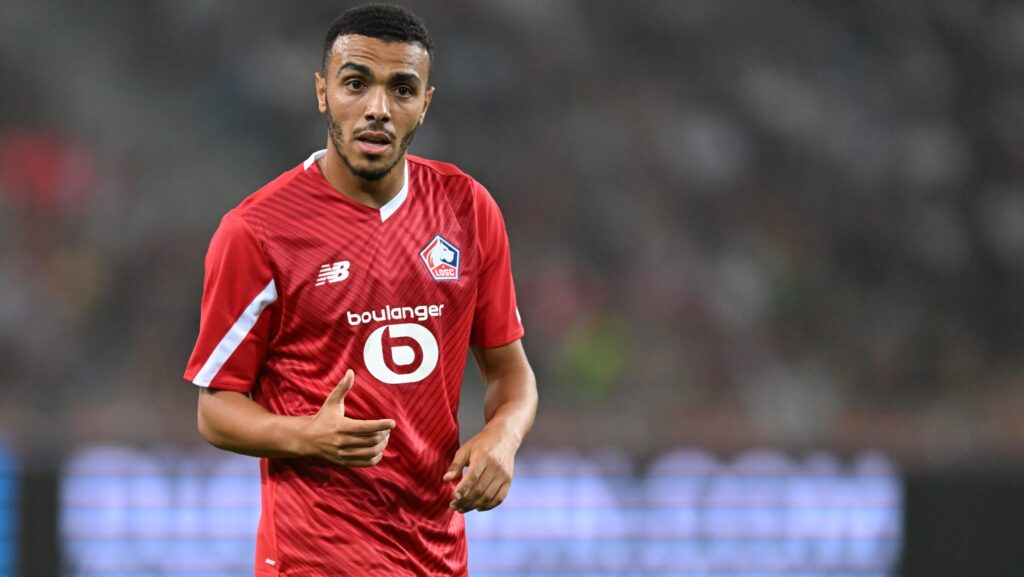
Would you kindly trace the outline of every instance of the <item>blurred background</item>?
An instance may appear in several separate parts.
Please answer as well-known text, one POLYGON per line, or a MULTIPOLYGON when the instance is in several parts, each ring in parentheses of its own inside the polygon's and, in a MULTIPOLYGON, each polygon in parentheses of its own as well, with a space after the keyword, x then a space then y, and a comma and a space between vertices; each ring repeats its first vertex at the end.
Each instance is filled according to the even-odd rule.
MULTIPOLYGON (((490 188, 506 217, 528 353, 538 375, 543 402, 509 501, 494 513, 469 515, 473 575, 851 576, 1024 575, 1024 302, 1024 4, 1007 0, 810 1, 409 0, 435 37, 434 102, 410 152, 455 163, 490 188)), ((251 575, 258 488, 256 461, 209 449, 195 430, 195 388, 180 377, 196 337, 205 248, 222 215, 254 190, 325 145, 325 125, 316 110, 313 84, 327 27, 349 2, 5 0, 0 10, 0 491, 0 576, 251 575)), ((482 387, 470 363, 463 396, 464 437, 482 424, 482 387)))

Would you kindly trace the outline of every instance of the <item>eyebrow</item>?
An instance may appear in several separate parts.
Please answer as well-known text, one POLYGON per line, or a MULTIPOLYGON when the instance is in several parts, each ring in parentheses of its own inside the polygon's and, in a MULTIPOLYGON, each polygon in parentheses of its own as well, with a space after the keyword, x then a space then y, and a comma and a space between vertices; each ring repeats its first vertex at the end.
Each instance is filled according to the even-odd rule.
POLYGON ((422 82, 418 75, 411 73, 396 73, 391 76, 390 81, 393 84, 409 84, 418 87, 422 84, 422 82))
POLYGON ((338 70, 338 76, 347 69, 352 70, 362 74, 368 77, 373 77, 372 71, 366 66, 352 62, 345 62, 338 70))
MULTIPOLYGON (((418 75, 414 73, 404 72, 397 72, 390 77, 390 84, 399 84, 403 83, 413 85, 418 88, 422 85, 422 81, 418 75)), ((338 68, 338 77, 346 70, 352 70, 368 78, 374 78, 374 75, 370 68, 364 65, 353 62, 346 62, 338 68)))

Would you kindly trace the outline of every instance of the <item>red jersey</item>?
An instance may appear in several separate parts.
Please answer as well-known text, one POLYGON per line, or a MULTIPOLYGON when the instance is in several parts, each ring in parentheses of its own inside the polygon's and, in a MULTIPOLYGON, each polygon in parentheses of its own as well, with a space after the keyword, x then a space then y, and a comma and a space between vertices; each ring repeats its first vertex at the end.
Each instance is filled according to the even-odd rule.
POLYGON ((463 516, 448 509, 455 483, 441 481, 460 443, 457 416, 461 383, 468 345, 488 348, 507 344, 522 337, 511 275, 508 243, 500 210, 483 186, 452 165, 407 156, 405 184, 398 195, 379 210, 364 206, 341 194, 326 181, 315 161, 326 152, 322 150, 247 198, 223 218, 206 256, 200 332, 184 378, 200 386, 244 392, 269 411, 284 415, 314 415, 349 367, 357 380, 345 399, 346 416, 357 419, 390 418, 397 421, 380 464, 366 468, 348 468, 314 458, 261 459, 262 513, 257 536, 256 575, 319 576, 380 576, 465 575, 467 556, 463 516))

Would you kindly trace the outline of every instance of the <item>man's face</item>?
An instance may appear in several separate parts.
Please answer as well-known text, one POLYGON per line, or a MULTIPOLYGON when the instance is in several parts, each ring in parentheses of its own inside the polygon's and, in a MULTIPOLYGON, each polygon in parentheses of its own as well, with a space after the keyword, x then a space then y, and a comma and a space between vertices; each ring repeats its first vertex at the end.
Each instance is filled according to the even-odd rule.
POLYGON ((417 44, 393 42, 357 35, 347 35, 337 38, 323 74, 315 75, 319 109, 325 115, 332 144, 352 173, 367 180, 377 180, 388 174, 402 158, 417 128, 424 120, 433 92, 428 83, 430 57, 427 51, 417 44))

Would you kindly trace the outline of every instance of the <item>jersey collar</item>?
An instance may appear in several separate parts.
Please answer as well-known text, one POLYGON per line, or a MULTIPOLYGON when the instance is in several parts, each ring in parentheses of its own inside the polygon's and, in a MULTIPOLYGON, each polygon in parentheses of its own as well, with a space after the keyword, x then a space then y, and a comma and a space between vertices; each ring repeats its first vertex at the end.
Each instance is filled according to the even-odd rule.
MULTIPOLYGON (((409 174, 409 168, 407 158, 404 162, 404 176, 403 185, 397 195, 390 200, 384 205, 379 208, 381 222, 385 222, 400 208, 407 198, 408 194, 409 174)), ((311 154, 303 163, 303 170, 308 170, 312 164, 321 158, 327 153, 327 149, 321 149, 311 154)))

